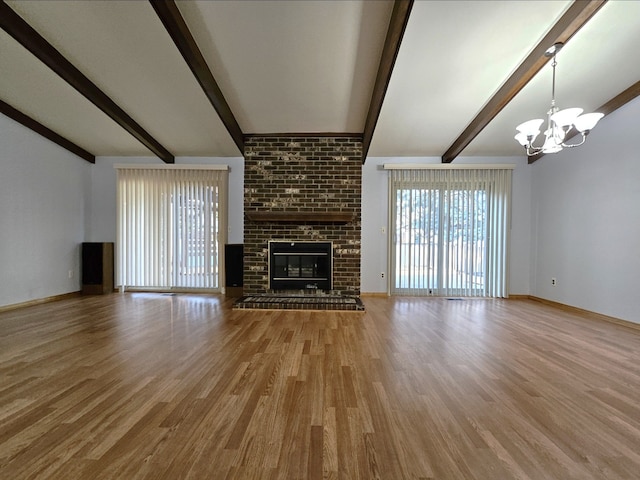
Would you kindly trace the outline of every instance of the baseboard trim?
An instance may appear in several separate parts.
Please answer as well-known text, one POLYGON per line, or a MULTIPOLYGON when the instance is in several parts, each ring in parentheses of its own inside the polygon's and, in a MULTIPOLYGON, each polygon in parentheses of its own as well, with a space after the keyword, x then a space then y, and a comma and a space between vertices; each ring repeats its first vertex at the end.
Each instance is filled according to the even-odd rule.
POLYGON ((76 291, 63 294, 37 299, 31 300, 24 302, 2 306, 0 306, 0 312, 8 311, 42 304, 54 302, 67 299, 74 298, 81 296, 82 292, 80 291, 76 291))
POLYGON ((530 295, 524 294, 509 294, 508 299, 517 300, 527 300, 532 299, 530 295))
POLYGON ((381 297, 386 298, 390 296, 387 293, 383 292, 361 292, 360 297, 381 297))
POLYGON ((603 321, 632 329, 640 332, 640 324, 630 321, 598 313, 577 307, 550 300, 530 295, 510 295, 509 299, 520 300, 526 299, 540 303, 568 312, 585 316, 590 319, 603 321))

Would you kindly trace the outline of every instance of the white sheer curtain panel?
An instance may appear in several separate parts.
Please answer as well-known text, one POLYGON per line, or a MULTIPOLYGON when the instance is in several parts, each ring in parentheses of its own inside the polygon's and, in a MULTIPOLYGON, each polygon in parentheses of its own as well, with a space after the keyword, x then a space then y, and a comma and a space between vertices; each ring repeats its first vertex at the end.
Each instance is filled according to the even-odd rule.
POLYGON ((175 289, 192 290, 198 289, 219 290, 222 255, 220 251, 226 241, 227 223, 227 206, 228 168, 217 166, 184 166, 148 167, 117 166, 117 282, 121 289, 132 288, 171 290, 175 289))
POLYGON ((390 264, 391 294, 420 295, 508 297, 508 262, 512 167, 493 168, 466 168, 390 168, 389 204, 391 245, 390 264))

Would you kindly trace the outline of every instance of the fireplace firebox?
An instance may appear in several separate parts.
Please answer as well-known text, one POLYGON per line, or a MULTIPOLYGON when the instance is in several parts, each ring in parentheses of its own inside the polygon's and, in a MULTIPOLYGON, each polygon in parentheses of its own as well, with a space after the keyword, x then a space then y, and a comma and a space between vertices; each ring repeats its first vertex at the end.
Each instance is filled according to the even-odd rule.
POLYGON ((269 288, 274 291, 291 290, 319 290, 328 291, 332 289, 332 274, 333 254, 332 242, 293 242, 269 241, 269 288))

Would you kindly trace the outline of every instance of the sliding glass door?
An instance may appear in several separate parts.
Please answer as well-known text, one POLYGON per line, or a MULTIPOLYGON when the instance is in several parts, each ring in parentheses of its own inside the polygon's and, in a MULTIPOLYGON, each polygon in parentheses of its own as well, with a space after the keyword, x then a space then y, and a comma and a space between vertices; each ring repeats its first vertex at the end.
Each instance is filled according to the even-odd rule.
POLYGON ((392 233, 391 270, 391 294, 404 295, 491 296, 506 296, 506 270, 507 212, 505 188, 510 192, 510 174, 508 182, 497 182, 489 176, 468 170, 452 171, 392 171, 391 188, 391 222, 390 229, 392 233))
POLYGON ((220 250, 220 244, 218 238, 218 217, 219 203, 217 186, 203 186, 196 195, 191 185, 177 184, 174 188, 171 203, 173 214, 172 225, 173 247, 172 286, 188 288, 194 287, 211 288, 218 288, 219 271, 218 266, 218 254, 220 250))
POLYGON ((118 284, 121 288, 158 289, 206 289, 216 291, 220 289, 221 258, 220 251, 226 240, 226 205, 228 177, 226 169, 221 169, 214 166, 190 167, 182 166, 155 168, 150 167, 120 166, 118 170, 118 284))

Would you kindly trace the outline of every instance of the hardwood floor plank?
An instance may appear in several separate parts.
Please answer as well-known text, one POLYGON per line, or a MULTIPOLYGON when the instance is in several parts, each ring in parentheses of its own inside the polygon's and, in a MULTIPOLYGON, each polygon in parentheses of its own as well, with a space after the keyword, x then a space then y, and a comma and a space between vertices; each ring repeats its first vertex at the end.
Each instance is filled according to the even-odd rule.
POLYGON ((474 299, 453 302, 441 299, 365 297, 366 312, 232 310, 230 300, 213 295, 131 293, 63 299, 57 302, 0 312, 0 477, 15 479, 78 479, 338 479, 541 480, 636 480, 640 461, 640 331, 534 301, 474 299))
POLYGON ((338 433, 335 407, 329 407, 324 409, 323 420, 323 470, 324 478, 338 478, 339 467, 338 458, 338 433))
POLYGON ((305 477, 310 480, 323 480, 323 449, 324 441, 323 428, 320 424, 311 426, 309 447, 308 452, 308 459, 307 463, 308 467, 307 473, 305 477))

